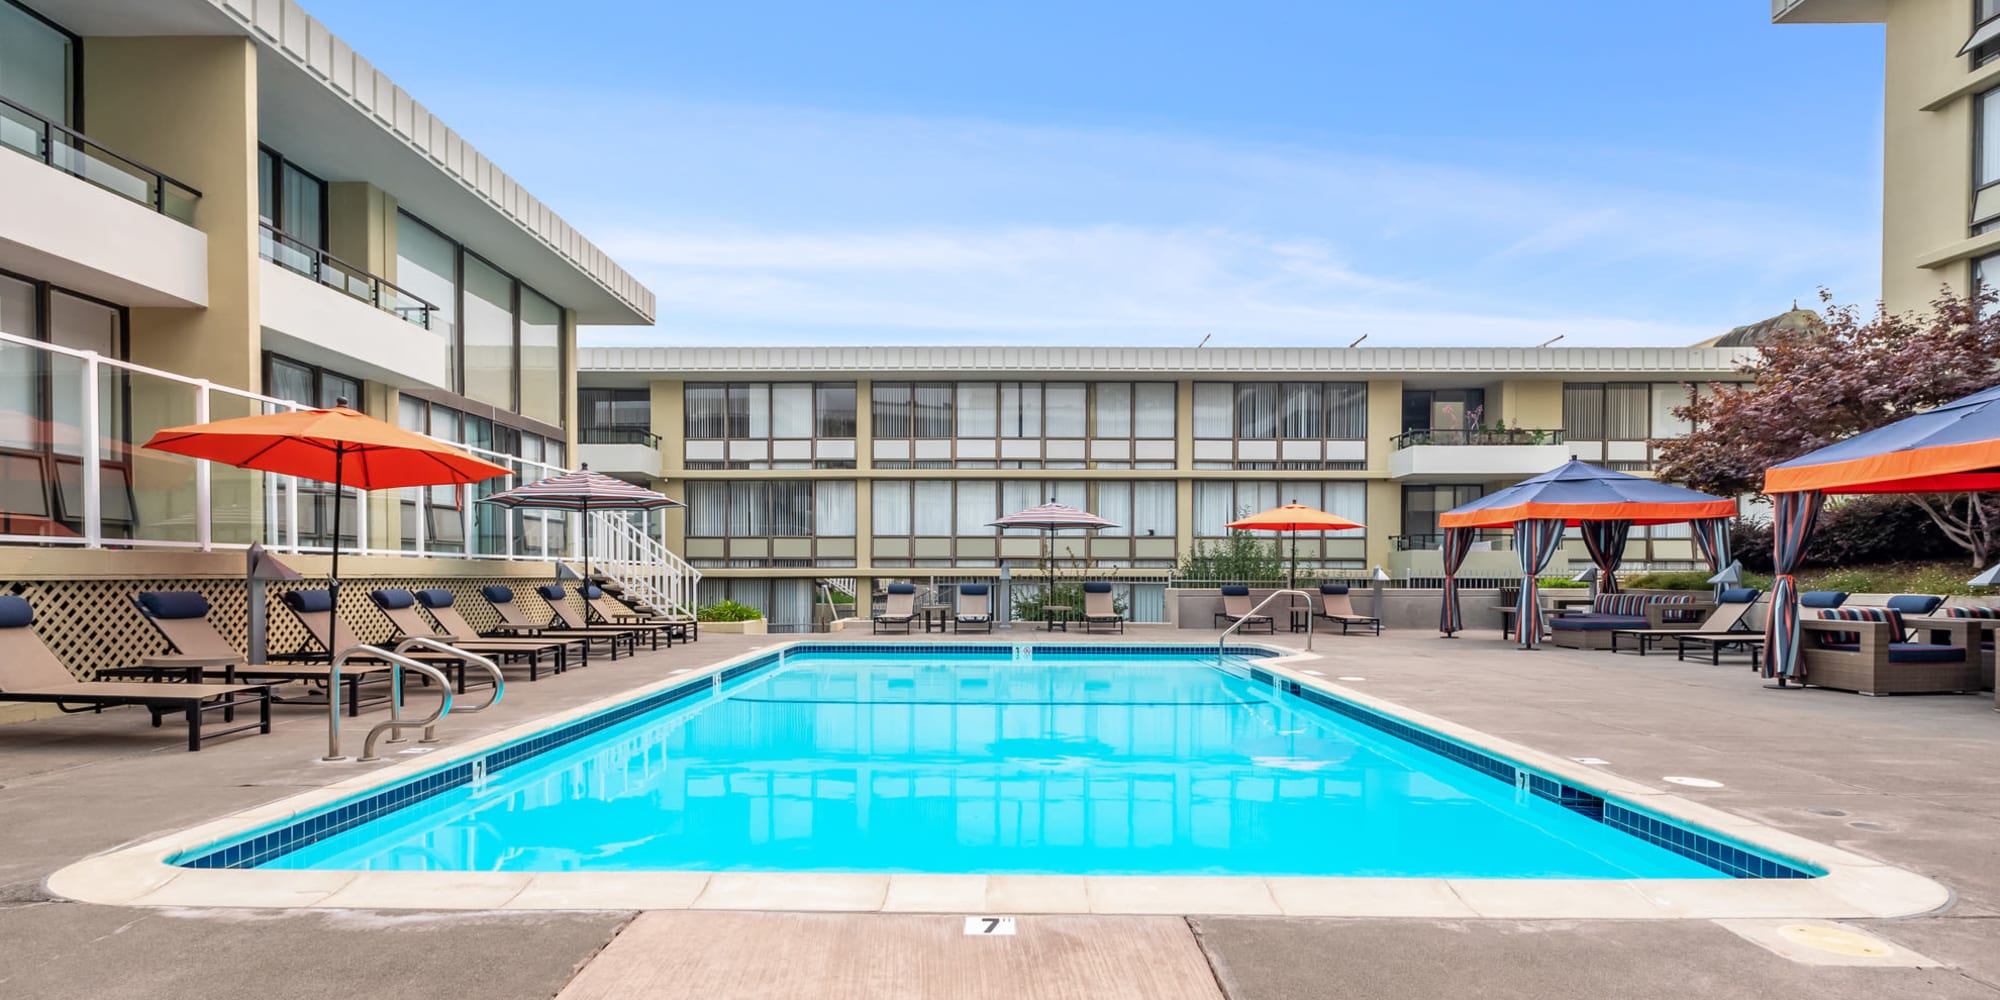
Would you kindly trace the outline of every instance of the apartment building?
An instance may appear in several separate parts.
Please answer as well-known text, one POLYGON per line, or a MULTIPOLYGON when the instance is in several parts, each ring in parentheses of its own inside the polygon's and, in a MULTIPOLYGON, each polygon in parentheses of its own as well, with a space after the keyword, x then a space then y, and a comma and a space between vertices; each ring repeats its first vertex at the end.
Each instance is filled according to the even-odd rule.
MULTIPOLYGON (((0 0, 0 591, 32 589, 75 615, 128 596, 124 578, 165 585, 243 576, 242 549, 256 541, 277 549, 307 576, 323 572, 333 503, 343 503, 343 549, 366 552, 352 572, 408 578, 552 573, 547 560, 574 544, 573 520, 488 510, 472 501, 509 483, 335 497, 330 486, 216 467, 139 448, 157 428, 345 399, 372 415, 463 444, 535 478, 575 464, 576 326, 651 323, 653 294, 296 3, 285 0, 0 0), (107 581, 85 596, 82 581, 107 581)), ((121 639, 77 626, 66 653, 121 639)))
POLYGON ((1962 295, 2000 282, 2000 0, 1772 0, 1772 20, 1779 24, 1872 23, 1885 25, 1883 208, 1882 264, 1884 300, 1892 311, 1922 310, 1944 286, 1962 295))
MULTIPOLYGON (((1671 410, 1711 383, 1732 380, 1749 347, 1547 349, 884 348, 586 348, 579 354, 581 458, 597 469, 659 486, 689 504, 659 521, 667 545, 701 569, 706 598, 728 596, 766 608, 777 625, 806 620, 818 581, 913 579, 1035 578, 1044 540, 1036 531, 995 530, 988 521, 1051 498, 1104 515, 1119 527, 1057 539, 1061 567, 1116 578, 1140 621, 1157 615, 1177 561, 1194 546, 1221 540, 1232 517, 1296 500, 1366 523, 1367 529, 1299 539, 1300 563, 1313 575, 1364 577, 1378 564, 1400 580, 1439 576, 1437 514, 1576 456, 1641 473, 1652 467, 1655 440, 1684 431, 1671 410)), ((1692 566, 1696 555, 1684 526, 1637 530, 1627 558, 1638 565, 1692 566)), ((1519 573, 1503 535, 1467 564, 1471 575, 1519 573)))

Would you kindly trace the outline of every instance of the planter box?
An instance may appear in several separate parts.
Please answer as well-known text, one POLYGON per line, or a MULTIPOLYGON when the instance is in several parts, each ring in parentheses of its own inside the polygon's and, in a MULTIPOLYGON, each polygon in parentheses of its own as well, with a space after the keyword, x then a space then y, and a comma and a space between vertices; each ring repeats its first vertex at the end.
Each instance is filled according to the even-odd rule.
POLYGON ((767 634, 767 623, 763 618, 739 622, 700 622, 701 630, 717 634, 751 634, 758 635, 767 634))

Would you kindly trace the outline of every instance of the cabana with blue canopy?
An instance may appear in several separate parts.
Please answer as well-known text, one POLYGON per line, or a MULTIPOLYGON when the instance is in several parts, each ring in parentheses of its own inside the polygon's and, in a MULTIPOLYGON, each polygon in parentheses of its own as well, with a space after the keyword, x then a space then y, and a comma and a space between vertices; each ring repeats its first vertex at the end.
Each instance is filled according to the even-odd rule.
POLYGON ((1773 544, 1776 578, 1766 636, 1765 677, 1777 677, 1779 688, 1797 676, 1799 633, 1798 591, 1793 575, 1799 567, 1827 494, 1970 492, 2000 490, 2000 387, 1996 387, 1827 446, 1767 469, 1763 489, 1774 501, 1773 544))
MULTIPOLYGON (((1542 624, 1537 579, 1558 550, 1565 527, 1578 526, 1600 575, 1600 588, 1608 593, 1618 590, 1615 576, 1631 526, 1730 519, 1736 515, 1736 501, 1572 460, 1565 465, 1439 515, 1439 527, 1447 533, 1446 559, 1441 628, 1447 635, 1459 627, 1456 574, 1473 531, 1482 528, 1513 528, 1522 576, 1515 631, 1523 649, 1538 646, 1542 624)), ((1717 573, 1729 562, 1726 530, 1695 531, 1695 539, 1717 573)))

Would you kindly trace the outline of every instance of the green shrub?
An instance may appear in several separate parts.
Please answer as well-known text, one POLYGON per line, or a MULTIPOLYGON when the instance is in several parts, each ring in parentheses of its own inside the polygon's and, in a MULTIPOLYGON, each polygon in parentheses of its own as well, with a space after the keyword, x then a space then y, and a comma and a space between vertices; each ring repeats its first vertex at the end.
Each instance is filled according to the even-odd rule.
POLYGON ((704 622, 742 622, 762 619, 763 615, 758 609, 732 600, 724 600, 699 607, 696 614, 697 620, 704 622))
MULTIPOLYGON (((1620 586, 1630 589, 1695 591, 1709 591, 1714 587, 1707 580, 1713 573, 1707 570, 1693 571, 1657 572, 1634 575, 1619 575, 1620 586)), ((1768 592, 1772 583, 1771 576, 1754 573, 1744 573, 1742 581, 1735 586, 1756 588, 1768 592)))
POLYGON ((1569 577, 1542 577, 1537 580, 1538 587, 1542 589, 1588 589, 1589 584, 1577 581, 1569 577))
POLYGON ((1231 531, 1225 539, 1212 540, 1198 539, 1182 557, 1175 571, 1176 578, 1193 581, 1236 581, 1278 583, 1286 579, 1286 559, 1280 555, 1275 542, 1243 531, 1231 531))

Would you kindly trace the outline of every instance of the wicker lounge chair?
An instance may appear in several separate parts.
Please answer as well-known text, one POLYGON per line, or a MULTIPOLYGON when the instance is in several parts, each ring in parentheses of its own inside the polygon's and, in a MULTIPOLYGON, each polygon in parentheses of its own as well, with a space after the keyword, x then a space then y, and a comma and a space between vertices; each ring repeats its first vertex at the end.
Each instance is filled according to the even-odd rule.
POLYGON ((577 630, 554 624, 533 621, 518 603, 511 587, 503 585, 488 585, 481 588, 482 597, 493 607, 500 620, 500 625, 492 634, 528 635, 541 638, 578 640, 607 643, 612 659, 616 661, 620 644, 626 645, 628 652, 636 653, 638 636, 634 633, 622 633, 601 629, 577 630))
POLYGON ((187 723, 188 750, 199 751, 205 739, 253 730, 269 734, 271 726, 269 685, 261 684, 156 683, 141 681, 80 681, 59 661, 33 629, 33 607, 23 597, 0 595, 0 702, 51 703, 64 713, 99 711, 108 707, 139 706, 147 709, 156 728, 167 712, 183 712, 187 723), (225 722, 233 721, 235 709, 256 706, 259 721, 203 732, 204 717, 211 712, 222 711, 225 722))
POLYGON ((961 584, 958 588, 959 596, 958 605, 952 621, 953 632, 976 631, 990 633, 993 627, 991 607, 990 584, 961 584))
POLYGON ((1654 643, 1670 640, 1680 643, 1691 636, 1699 636, 1702 640, 1718 639, 1729 643, 1739 632, 1746 638, 1752 634, 1747 624, 1747 615, 1762 592, 1754 588, 1732 588, 1723 590, 1718 603, 1699 621, 1685 625, 1611 630, 1609 650, 1619 652, 1622 639, 1630 638, 1636 644, 1639 655, 1645 655, 1654 643))
POLYGON ((1319 590, 1321 597, 1321 607, 1314 617, 1339 624, 1343 635, 1354 626, 1371 628, 1374 635, 1381 635, 1381 620, 1377 617, 1359 614, 1353 609, 1349 585, 1341 584, 1321 584, 1319 590))
POLYGON ((1090 632, 1101 626, 1123 634, 1125 617, 1116 611, 1112 583, 1101 581, 1090 581, 1083 584, 1084 606, 1082 618, 1085 631, 1090 632))
POLYGON ((589 625, 594 628, 600 625, 650 631, 657 649, 657 636, 665 634, 670 648, 674 640, 685 642, 691 641, 690 628, 684 620, 666 618, 635 611, 613 600, 601 587, 593 585, 580 585, 575 588, 585 604, 585 616, 595 615, 599 620, 589 625))
MULTIPOLYGON (((100 672, 100 676, 164 678, 174 677, 219 679, 227 683, 248 682, 276 684, 294 682, 318 688, 317 696, 272 696, 275 703, 322 704, 332 669, 328 663, 249 664, 207 618, 211 605, 201 593, 186 591, 167 592, 142 592, 133 598, 142 616, 166 639, 176 656, 152 658, 140 665, 100 672)), ((364 699, 362 687, 389 680, 391 666, 382 663, 356 662, 342 668, 341 683, 350 716, 358 715, 363 707, 387 702, 389 696, 385 690, 364 699)))
POLYGON ((1840 607, 1820 610, 1820 618, 1801 618, 1800 683, 1872 695, 1906 693, 1973 693, 1979 689, 1979 662, 1969 649, 1975 649, 1979 627, 1975 620, 1934 619, 1923 623, 1932 638, 1949 637, 1947 642, 1906 642, 1905 625, 1896 608, 1840 607))
POLYGON ((1217 628, 1242 621, 1244 630, 1248 631, 1261 624, 1266 632, 1275 632, 1275 621, 1271 616, 1253 613, 1249 587, 1242 585, 1225 585, 1220 588, 1224 608, 1214 616, 1217 628))
POLYGON ((896 629, 907 635, 915 618, 915 585, 906 583, 893 583, 888 585, 883 613, 872 620, 874 634, 896 629))
MULTIPOLYGON (((470 653, 491 657, 503 666, 510 665, 525 657, 530 681, 538 680, 541 657, 546 655, 552 659, 555 674, 564 671, 570 642, 532 638, 491 638, 441 633, 433 629, 424 619, 413 592, 399 588, 383 588, 370 592, 371 601, 390 621, 399 636, 412 636, 434 639, 470 653)), ((574 645, 585 645, 580 639, 574 645)))

